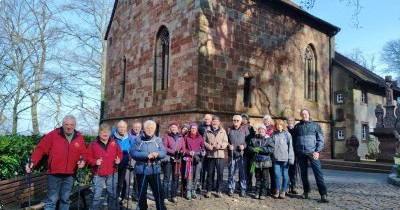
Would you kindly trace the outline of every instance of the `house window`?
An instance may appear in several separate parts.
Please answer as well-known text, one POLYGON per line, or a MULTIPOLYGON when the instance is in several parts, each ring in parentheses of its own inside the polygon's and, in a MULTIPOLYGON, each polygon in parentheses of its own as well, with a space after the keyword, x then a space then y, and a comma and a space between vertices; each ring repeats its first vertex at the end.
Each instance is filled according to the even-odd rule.
POLYGON ((367 104, 368 103, 367 92, 365 89, 361 89, 361 102, 367 104))
POLYGON ((317 62, 316 61, 316 57, 313 49, 311 45, 308 45, 305 52, 305 79, 304 77, 305 85, 305 89, 304 87, 305 92, 304 94, 306 99, 312 100, 315 101, 317 100, 317 73, 316 66, 317 62))
POLYGON ((123 100, 125 96, 126 79, 126 57, 124 56, 122 63, 122 72, 121 76, 122 74, 121 83, 121 100, 123 100))
POLYGON ((344 140, 345 138, 345 129, 343 128, 337 128, 336 131, 336 136, 337 140, 344 140))
POLYGON ((168 29, 164 26, 161 26, 157 34, 156 39, 155 49, 154 72, 154 91, 159 91, 166 90, 168 87, 169 75, 169 46, 170 40, 169 33, 168 29))
POLYGON ((339 108, 340 109, 336 109, 336 116, 335 120, 338 121, 344 121, 344 110, 339 108))
POLYGON ((367 141, 368 139, 369 128, 368 123, 362 123, 361 134, 361 140, 363 141, 367 141))
POLYGON ((337 95, 336 93, 336 102, 337 104, 341 104, 344 103, 344 95, 342 93, 338 93, 337 95))
POLYGON ((251 79, 253 78, 249 77, 245 77, 244 79, 243 98, 243 102, 245 107, 251 107, 251 79))

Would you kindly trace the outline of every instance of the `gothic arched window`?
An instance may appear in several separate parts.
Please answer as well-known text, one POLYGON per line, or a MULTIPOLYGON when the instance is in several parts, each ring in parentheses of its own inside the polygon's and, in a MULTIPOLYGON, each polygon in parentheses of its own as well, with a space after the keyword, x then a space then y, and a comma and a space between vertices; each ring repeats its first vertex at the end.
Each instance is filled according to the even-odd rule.
POLYGON ((155 92, 165 90, 168 88, 169 74, 169 46, 170 40, 169 33, 168 29, 164 26, 161 26, 158 32, 156 37, 155 50, 154 73, 154 90, 155 92))
POLYGON ((313 49, 311 45, 308 45, 305 52, 305 77, 304 79, 305 83, 304 87, 305 92, 304 94, 306 99, 307 99, 315 101, 317 100, 317 62, 315 54, 313 49))

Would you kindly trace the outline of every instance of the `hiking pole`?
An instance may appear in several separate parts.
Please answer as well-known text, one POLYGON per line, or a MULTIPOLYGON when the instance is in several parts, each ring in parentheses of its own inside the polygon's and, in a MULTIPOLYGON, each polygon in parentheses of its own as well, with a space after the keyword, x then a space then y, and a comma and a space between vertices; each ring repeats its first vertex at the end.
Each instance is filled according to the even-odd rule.
POLYGON ((201 163, 200 178, 199 176, 200 182, 200 200, 202 200, 202 191, 203 181, 202 177, 204 165, 204 155, 203 157, 204 150, 202 147, 200 150, 201 154, 201 158, 200 159, 201 163))
MULTIPOLYGON (((81 178, 82 172, 82 168, 80 171, 78 167, 79 172, 78 173, 78 203, 77 210, 81 209, 80 208, 80 200, 81 182, 82 176, 81 178)), ((82 163, 83 159, 82 155, 80 155, 79 162, 80 163, 82 163)))
MULTIPOLYGON (((118 207, 118 197, 115 186, 115 173, 117 169, 118 171, 118 165, 120 164, 116 164, 114 161, 115 165, 114 163, 114 168, 112 176, 112 187, 114 198, 114 208, 117 207, 118 207)), ((117 180, 118 182, 118 177, 117 180)), ((117 157, 118 159, 118 156, 117 157)))
MULTIPOLYGON (((157 164, 158 164, 156 159, 154 159, 152 163, 152 168, 153 174, 157 175, 156 176, 155 179, 156 177, 157 193, 157 197, 158 197, 157 199, 159 208, 162 209, 163 207, 161 205, 161 198, 160 185, 159 181, 160 183, 159 173, 156 173, 155 169, 154 171, 154 165, 157 164)), ((154 199, 156 199, 155 197, 154 199)))
MULTIPOLYGON (((31 207, 31 171, 27 174, 28 190, 28 209, 32 208, 31 207)), ((31 155, 28 155, 28 167, 31 168, 32 160, 32 159, 31 155)))
POLYGON ((128 186, 127 199, 127 203, 126 207, 128 210, 129 206, 129 202, 130 188, 131 176, 132 170, 131 172, 132 166, 130 165, 131 161, 131 157, 129 155, 129 160, 127 168, 128 170, 129 175, 128 176, 128 184, 127 188, 128 186))

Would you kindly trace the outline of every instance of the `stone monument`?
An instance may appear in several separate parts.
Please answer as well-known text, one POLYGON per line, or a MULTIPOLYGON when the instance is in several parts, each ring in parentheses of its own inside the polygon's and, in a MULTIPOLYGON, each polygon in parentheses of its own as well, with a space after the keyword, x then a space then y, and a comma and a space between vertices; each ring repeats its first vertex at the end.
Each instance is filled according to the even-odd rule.
POLYGON ((395 134, 397 133, 396 128, 400 130, 398 124, 400 116, 399 104, 397 104, 396 115, 395 114, 395 105, 393 105, 393 86, 395 83, 390 76, 385 76, 385 83, 386 103, 383 107, 384 107, 385 111, 383 110, 381 105, 377 105, 375 111, 375 115, 377 118, 377 123, 373 133, 372 131, 371 134, 377 137, 379 142, 379 153, 377 161, 393 162, 393 158, 396 153, 396 146, 397 140, 395 134))
POLYGON ((360 161, 360 157, 358 156, 357 151, 359 146, 359 142, 356 136, 354 135, 351 136, 351 137, 346 140, 346 145, 345 143, 346 149, 346 150, 344 154, 344 160, 347 161, 360 161))

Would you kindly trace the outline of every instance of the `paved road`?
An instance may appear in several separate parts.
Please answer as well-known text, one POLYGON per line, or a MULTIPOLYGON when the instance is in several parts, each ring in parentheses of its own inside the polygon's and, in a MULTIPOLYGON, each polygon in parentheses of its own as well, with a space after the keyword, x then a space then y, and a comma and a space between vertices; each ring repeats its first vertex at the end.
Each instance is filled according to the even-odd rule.
MULTIPOLYGON (((349 210, 372 209, 380 210, 387 209, 400 209, 400 188, 387 183, 387 174, 358 172, 333 170, 324 169, 323 171, 328 189, 328 195, 329 203, 318 203, 319 197, 311 169, 310 172, 310 182, 312 185, 312 191, 308 200, 301 199, 299 195, 295 195, 282 199, 267 198, 266 200, 261 200, 253 199, 251 195, 244 198, 238 196, 230 197, 224 194, 223 198, 205 198, 188 201, 182 198, 180 198, 177 204, 171 203, 166 204, 168 209, 174 209, 178 210, 185 209, 213 210, 240 209, 252 210, 253 209, 276 209, 283 210, 298 209, 311 210, 315 209, 340 210, 351 209, 349 210)), ((155 209, 154 201, 148 200, 150 209, 155 209)), ((137 203, 131 203, 130 208, 135 209, 137 203)))

